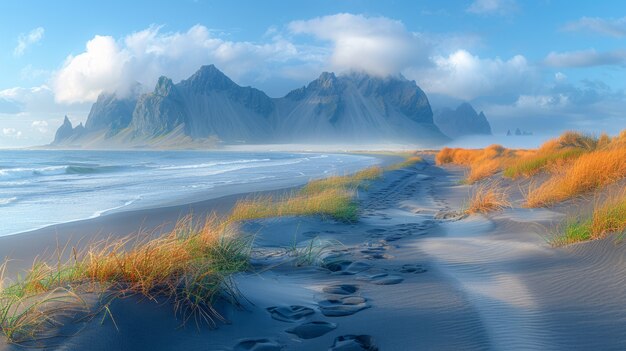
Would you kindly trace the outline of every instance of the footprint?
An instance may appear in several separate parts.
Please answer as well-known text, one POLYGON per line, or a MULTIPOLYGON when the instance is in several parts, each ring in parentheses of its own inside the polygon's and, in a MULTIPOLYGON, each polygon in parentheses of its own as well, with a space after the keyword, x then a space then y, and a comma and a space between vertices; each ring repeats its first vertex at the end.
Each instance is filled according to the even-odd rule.
POLYGON ((345 295, 349 295, 353 294, 360 289, 356 285, 346 284, 337 284, 335 285, 327 286, 323 288, 323 292, 328 293, 326 294, 345 295))
POLYGON ((318 304, 321 311, 324 315, 329 317, 346 316, 351 315, 362 310, 370 307, 365 298, 357 296, 344 296, 340 297, 329 297, 326 299, 319 302, 318 304))
POLYGON ((367 242, 362 245, 363 249, 360 250, 361 253, 365 255, 365 258, 370 259, 386 259, 392 257, 384 253, 389 249, 389 245, 384 241, 379 242, 367 242))
POLYGON ((333 274, 342 275, 353 275, 367 270, 371 268, 371 265, 364 262, 354 262, 346 260, 341 260, 343 261, 338 261, 325 264, 324 267, 330 270, 333 274))
POLYGON ((372 337, 368 335, 346 335, 335 338, 334 342, 329 351, 379 351, 378 347, 376 346, 372 337))
POLYGON ((296 305, 289 306, 277 306, 266 308, 270 313, 272 318, 280 321, 287 322, 297 322, 315 313, 313 309, 308 307, 296 305))
POLYGON ((302 339, 310 339, 318 337, 328 333, 333 330, 337 328, 337 324, 323 321, 314 321, 306 323, 300 325, 286 330, 287 333, 295 334, 302 339))
POLYGON ((404 264, 399 271, 403 273, 410 273, 419 274, 427 272, 427 269, 422 266, 423 265, 417 264, 404 264))
POLYGON ((378 274, 364 275, 358 278, 358 279, 367 281, 374 284, 379 285, 393 285, 401 283, 405 279, 401 276, 397 275, 390 275, 387 273, 376 273, 378 274))
POLYGON ((283 349, 282 345, 279 344, 273 340, 266 338, 253 338, 249 339, 243 339, 234 347, 233 351, 279 351, 283 349))

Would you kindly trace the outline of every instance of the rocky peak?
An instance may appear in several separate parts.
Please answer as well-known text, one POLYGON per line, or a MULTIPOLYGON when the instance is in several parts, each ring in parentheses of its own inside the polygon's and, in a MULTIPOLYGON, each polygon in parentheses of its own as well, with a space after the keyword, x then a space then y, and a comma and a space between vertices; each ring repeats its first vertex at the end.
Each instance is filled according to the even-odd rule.
POLYGON ((490 136, 491 132, 491 127, 486 117, 483 112, 477 113, 471 104, 464 102, 459 105, 456 109, 445 108, 439 111, 435 116, 434 120, 436 125, 440 128, 442 132, 450 137, 455 138, 467 135, 485 134, 490 136))
POLYGON ((156 95, 163 96, 169 96, 175 88, 175 87, 171 79, 167 77, 163 76, 161 76, 158 80, 158 81, 154 90, 154 94, 156 95))
POLYGON ((309 90, 314 90, 319 91, 322 95, 337 94, 341 92, 342 86, 341 82, 334 73, 330 72, 323 72, 318 78, 310 83, 307 88, 309 90))
POLYGON ((197 93, 203 93, 214 90, 229 90, 239 86, 213 65, 212 64, 203 66, 189 78, 181 82, 181 85, 186 88, 197 93))
POLYGON ((55 136, 54 143, 58 143, 63 141, 67 139, 73 135, 73 129, 72 124, 68 118, 66 115, 62 124, 58 129, 55 134, 55 136))

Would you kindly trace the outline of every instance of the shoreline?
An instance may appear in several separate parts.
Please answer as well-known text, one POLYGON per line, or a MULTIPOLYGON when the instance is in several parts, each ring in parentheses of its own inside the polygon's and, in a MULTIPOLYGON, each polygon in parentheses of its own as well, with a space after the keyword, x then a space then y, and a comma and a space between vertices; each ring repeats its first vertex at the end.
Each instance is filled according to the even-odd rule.
MULTIPOLYGON (((153 236, 168 232, 184 216, 192 214, 194 218, 202 219, 213 213, 220 215, 226 215, 239 200, 258 195, 266 195, 279 196, 292 192, 304 186, 307 182, 297 185, 279 185, 263 190, 258 190, 258 184, 249 184, 238 186, 236 192, 207 198, 200 195, 188 198, 186 203, 164 205, 103 214, 99 216, 75 220, 68 222, 49 225, 36 229, 0 236, 0 256, 11 261, 7 266, 6 273, 7 277, 13 277, 18 273, 31 266, 33 261, 37 258, 47 258, 55 253, 58 248, 77 246, 94 240, 121 237, 140 233, 149 233, 153 236)), ((403 159, 401 156, 366 154, 379 160, 382 168, 403 159)))

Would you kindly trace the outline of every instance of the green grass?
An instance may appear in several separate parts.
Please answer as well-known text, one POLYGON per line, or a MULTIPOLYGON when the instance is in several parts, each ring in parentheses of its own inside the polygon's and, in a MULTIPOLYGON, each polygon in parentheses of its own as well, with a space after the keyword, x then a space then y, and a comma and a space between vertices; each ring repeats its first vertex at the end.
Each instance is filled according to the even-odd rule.
POLYGON ((510 178, 517 178, 522 176, 529 177, 538 173, 543 170, 548 166, 557 162, 575 158, 583 154, 586 151, 582 149, 568 149, 545 155, 533 156, 521 159, 505 169, 503 175, 510 178))
POLYGON ((389 171, 401 169, 409 167, 414 165, 423 161, 423 158, 419 156, 412 154, 407 154, 409 155, 405 156, 405 160, 401 162, 394 164, 391 165, 385 168, 385 170, 389 171))
POLYGON ((553 238, 551 242, 553 246, 562 246, 572 244, 574 243, 587 241, 592 239, 592 219, 581 220, 571 219, 566 222, 561 231, 553 238))
POLYGON ((592 215, 586 219, 568 219, 565 224, 561 233, 554 238, 553 244, 557 246, 566 245, 574 243, 603 238, 608 235, 614 233, 623 233, 626 229, 626 195, 622 194, 616 197, 610 198, 601 203, 596 203, 592 215))
POLYGON ((299 191, 277 198, 270 196, 264 196, 242 200, 237 202, 230 215, 229 220, 237 222, 254 219, 289 216, 306 216, 317 215, 345 222, 353 222, 358 220, 358 206, 354 199, 358 188, 365 186, 368 182, 379 178, 383 171, 380 167, 371 167, 350 175, 342 176, 334 176, 309 182, 299 191))

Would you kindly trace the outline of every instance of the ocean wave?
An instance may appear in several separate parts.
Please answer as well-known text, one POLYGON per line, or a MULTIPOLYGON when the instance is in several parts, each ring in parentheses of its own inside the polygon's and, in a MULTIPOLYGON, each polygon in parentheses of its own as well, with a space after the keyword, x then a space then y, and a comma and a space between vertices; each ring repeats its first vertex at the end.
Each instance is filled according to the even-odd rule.
POLYGON ((14 202, 17 200, 17 197, 11 197, 9 198, 0 198, 0 206, 4 206, 14 202))
POLYGON ((0 169, 0 180, 11 180, 42 176, 53 176, 67 174, 89 174, 115 172, 123 170, 127 167, 119 166, 92 166, 70 165, 63 165, 61 166, 51 166, 36 168, 14 168, 0 169))
POLYGON ((264 159, 249 159, 230 161, 215 162, 209 163, 204 163, 188 165, 173 165, 159 168, 165 170, 193 169, 202 168, 208 168, 217 166, 237 164, 242 164, 258 162, 264 162, 271 161, 271 159, 266 158, 264 159))

